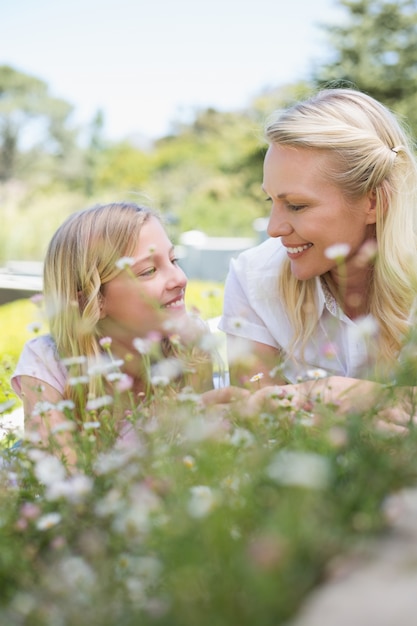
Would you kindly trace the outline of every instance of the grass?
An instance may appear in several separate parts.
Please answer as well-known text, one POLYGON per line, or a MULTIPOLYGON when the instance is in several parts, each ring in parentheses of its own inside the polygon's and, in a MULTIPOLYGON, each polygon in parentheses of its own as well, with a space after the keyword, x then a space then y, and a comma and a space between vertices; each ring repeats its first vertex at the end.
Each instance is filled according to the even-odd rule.
MULTIPOLYGON (((314 400, 301 408, 289 397, 260 405, 248 415, 246 404, 204 408, 194 393, 173 399, 164 388, 154 388, 156 405, 134 405, 129 416, 131 431, 129 440, 115 447, 115 431, 110 410, 85 409, 84 421, 74 430, 75 417, 68 408, 66 426, 78 459, 69 473, 56 452, 54 433, 43 447, 28 439, 18 451, 4 451, 0 472, 0 623, 10 626, 136 626, 281 626, 288 625, 311 591, 331 576, 333 562, 343 563, 344 554, 367 539, 375 537, 390 527, 386 504, 390 495, 417 483, 417 432, 412 420, 400 431, 382 428, 375 407, 364 413, 338 414, 337 407, 314 400)), ((1 308, 0 321, 18 329, 13 344, 2 337, 2 349, 12 351, 23 343, 36 310, 31 303, 19 302, 1 308)), ((205 318, 219 314, 220 296, 215 285, 193 284, 188 292, 189 306, 198 306, 205 318)), ((416 378, 415 350, 410 350, 404 373, 408 381, 416 378)), ((397 400, 395 387, 384 405, 397 400)))
POLYGON ((9 464, 0 469, 3 488, 0 493, 2 532, 0 536, 0 622, 12 626, 40 626, 60 624, 67 626, 133 626, 139 623, 145 626, 276 626, 288 624, 310 592, 330 574, 332 561, 365 539, 375 536, 387 527, 384 503, 391 493, 414 483, 417 477, 416 432, 412 428, 405 434, 389 433, 378 428, 372 415, 337 416, 329 407, 317 407, 314 413, 296 409, 285 403, 271 410, 265 406, 249 418, 233 406, 227 413, 204 410, 191 399, 173 402, 162 394, 158 411, 151 420, 145 408, 137 408, 132 416, 132 442, 115 450, 107 440, 106 414, 91 416, 101 425, 92 429, 88 424, 74 435, 74 448, 80 452, 76 466, 70 475, 47 446, 43 451, 30 442, 9 457, 9 464))

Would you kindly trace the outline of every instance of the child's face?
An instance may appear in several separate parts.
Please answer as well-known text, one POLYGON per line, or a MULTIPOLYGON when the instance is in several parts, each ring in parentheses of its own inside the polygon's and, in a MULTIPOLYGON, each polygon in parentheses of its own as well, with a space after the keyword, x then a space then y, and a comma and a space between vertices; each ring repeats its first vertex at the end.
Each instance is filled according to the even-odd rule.
POLYGON ((151 216, 142 227, 133 258, 134 262, 132 266, 122 270, 117 276, 104 285, 101 327, 109 336, 126 338, 145 337, 150 331, 163 331, 165 321, 173 317, 185 314, 184 296, 187 280, 183 271, 178 265, 173 246, 159 220, 151 216))

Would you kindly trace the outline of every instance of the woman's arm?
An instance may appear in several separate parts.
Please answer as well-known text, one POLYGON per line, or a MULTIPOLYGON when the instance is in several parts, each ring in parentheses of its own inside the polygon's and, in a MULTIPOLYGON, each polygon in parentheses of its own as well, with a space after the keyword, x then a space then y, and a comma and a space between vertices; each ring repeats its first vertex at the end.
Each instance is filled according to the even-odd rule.
POLYGON ((410 422, 414 422, 417 416, 417 394, 414 388, 404 387, 388 388, 376 382, 340 376, 331 376, 325 378, 281 386, 277 385, 264 387, 246 397, 241 405, 242 412, 248 416, 254 415, 263 410, 272 410, 285 402, 289 402, 296 408, 304 408, 314 413, 324 405, 333 405, 336 413, 340 415, 351 413, 364 413, 371 411, 377 421, 378 426, 385 429, 403 430, 410 422))
POLYGON ((382 392, 382 386, 375 382, 340 376, 331 376, 323 378, 308 380, 300 383, 292 384, 267 386, 252 394, 250 408, 254 411, 259 410, 263 403, 269 403, 273 408, 275 404, 279 405, 283 398, 289 399, 295 408, 302 408, 317 403, 321 404, 334 405, 340 413, 352 411, 366 411, 375 405, 376 400, 382 392))
POLYGON ((279 349, 259 342, 252 341, 235 336, 227 335, 227 350, 230 378, 230 384, 243 387, 252 386, 250 382, 252 377, 256 377, 256 383, 258 387, 262 387, 270 385, 283 385, 288 382, 277 369, 281 361, 281 354, 279 349), (275 375, 271 376, 269 373, 275 369, 275 375))

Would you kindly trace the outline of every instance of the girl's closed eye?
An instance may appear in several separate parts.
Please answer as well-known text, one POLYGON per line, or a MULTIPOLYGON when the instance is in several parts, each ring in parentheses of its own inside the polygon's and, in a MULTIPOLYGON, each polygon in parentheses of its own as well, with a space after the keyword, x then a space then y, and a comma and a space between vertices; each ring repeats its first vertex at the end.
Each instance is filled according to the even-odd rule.
POLYGON ((151 276, 156 272, 156 268, 154 266, 143 271, 138 274, 139 277, 146 277, 151 276))

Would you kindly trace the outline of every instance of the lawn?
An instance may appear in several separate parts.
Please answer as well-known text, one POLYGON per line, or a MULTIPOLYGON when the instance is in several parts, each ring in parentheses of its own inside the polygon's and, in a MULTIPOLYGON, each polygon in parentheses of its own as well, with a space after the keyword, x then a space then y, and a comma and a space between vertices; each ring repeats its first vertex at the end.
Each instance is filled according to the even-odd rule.
MULTIPOLYGON (((266 403, 248 414, 247 402, 206 408, 197 394, 186 392, 174 397, 156 384, 151 400, 133 404, 127 418, 131 427, 130 439, 116 446, 117 431, 110 406, 117 403, 117 387, 105 398, 107 405, 85 406, 80 420, 65 407, 67 419, 44 446, 28 437, 17 450, 2 450, 0 502, 1 519, 0 548, 0 623, 9 626, 204 626, 289 626, 311 591, 338 571, 350 566, 346 554, 389 529, 389 496, 417 482, 417 431, 412 420, 400 431, 388 429, 377 413, 377 405, 362 413, 339 414, 336 407, 313 395, 301 406, 290 396, 274 395, 272 404, 266 403), (71 436, 77 460, 69 472, 60 459, 58 437, 64 432, 71 436)), ((3 331, 0 347, 6 373, 31 332, 26 326, 38 321, 38 311, 32 302, 22 301, 0 307, 0 321, 3 331)), ((220 315, 222 290, 218 285, 191 283, 187 299, 189 307, 197 307, 205 319, 220 315)), ((415 380, 415 350, 410 350, 410 359, 397 379, 415 380)), ((397 388, 385 387, 384 408, 398 401, 397 388)), ((409 561, 410 574, 417 566, 409 561)))

